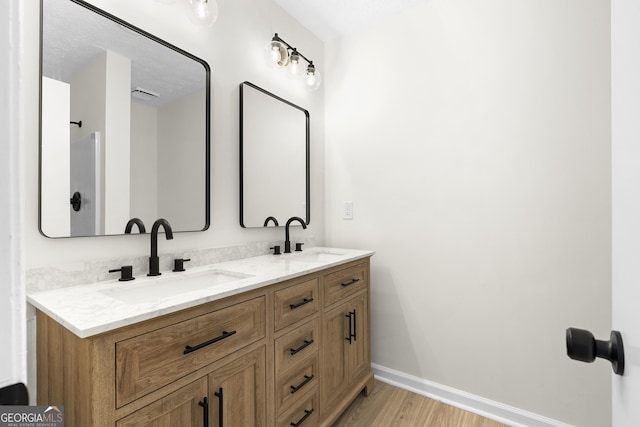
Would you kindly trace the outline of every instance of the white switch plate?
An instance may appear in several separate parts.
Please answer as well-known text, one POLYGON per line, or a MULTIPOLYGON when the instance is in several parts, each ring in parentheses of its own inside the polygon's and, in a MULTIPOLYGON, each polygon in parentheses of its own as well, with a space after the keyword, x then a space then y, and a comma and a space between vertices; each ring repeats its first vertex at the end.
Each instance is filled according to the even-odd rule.
POLYGON ((353 202, 351 201, 345 201, 343 204, 343 219, 353 219, 353 202))

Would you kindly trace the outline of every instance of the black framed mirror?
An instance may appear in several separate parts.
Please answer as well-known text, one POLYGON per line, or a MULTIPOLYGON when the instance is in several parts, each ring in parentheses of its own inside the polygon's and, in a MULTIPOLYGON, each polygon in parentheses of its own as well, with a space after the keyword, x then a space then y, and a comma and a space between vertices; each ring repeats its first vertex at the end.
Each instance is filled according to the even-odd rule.
POLYGON ((149 228, 158 217, 168 219, 174 232, 207 230, 210 221, 210 67, 205 61, 124 21, 82 0, 41 0, 40 159, 40 183, 39 228, 44 236, 57 238, 124 234, 127 221, 138 217, 149 228))
POLYGON ((290 217, 299 216, 309 225, 310 219, 310 119, 308 111, 288 101, 249 82, 244 81, 240 87, 240 225, 246 228, 283 226, 290 217))

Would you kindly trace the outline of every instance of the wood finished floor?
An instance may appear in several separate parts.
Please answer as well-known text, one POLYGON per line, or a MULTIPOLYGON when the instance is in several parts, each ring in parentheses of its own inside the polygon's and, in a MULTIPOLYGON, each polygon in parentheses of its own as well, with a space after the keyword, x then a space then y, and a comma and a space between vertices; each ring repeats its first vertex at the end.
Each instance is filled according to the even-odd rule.
POLYGON ((359 395, 349 407, 333 425, 333 427, 398 427, 402 426, 413 427, 507 427, 503 424, 428 398, 381 382, 377 381, 370 396, 359 395))

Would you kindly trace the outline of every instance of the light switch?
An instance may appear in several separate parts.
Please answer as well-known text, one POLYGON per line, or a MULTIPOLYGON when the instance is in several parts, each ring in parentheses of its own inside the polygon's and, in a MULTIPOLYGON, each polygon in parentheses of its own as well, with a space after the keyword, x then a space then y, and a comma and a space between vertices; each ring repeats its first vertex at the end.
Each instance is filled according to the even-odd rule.
POLYGON ((353 202, 351 201, 345 201, 343 204, 343 219, 353 219, 353 202))

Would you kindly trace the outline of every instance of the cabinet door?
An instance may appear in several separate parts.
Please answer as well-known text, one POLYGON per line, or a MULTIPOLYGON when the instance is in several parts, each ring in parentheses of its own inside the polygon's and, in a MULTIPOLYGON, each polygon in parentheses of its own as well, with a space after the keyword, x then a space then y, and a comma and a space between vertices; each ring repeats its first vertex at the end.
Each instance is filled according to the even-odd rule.
POLYGON ((323 356, 324 363, 322 367, 322 398, 324 402, 330 402, 335 399, 341 398, 341 394, 355 376, 369 367, 368 342, 368 311, 366 293, 358 296, 342 304, 325 314, 323 322, 323 356))
POLYGON ((205 399, 208 393, 207 386, 207 378, 202 378, 141 409, 124 418, 116 423, 116 427, 160 427, 191 426, 195 427, 202 426, 206 427, 204 420, 204 410, 206 410, 205 399))
POLYGON ((265 351, 264 346, 244 356, 238 358, 213 372, 209 376, 209 388, 210 392, 209 405, 211 409, 210 426, 227 427, 266 426, 266 400, 265 351))
POLYGON ((349 379, 351 380, 370 366, 368 349, 369 347, 369 333, 368 335, 369 328, 368 323, 369 319, 366 293, 352 300, 349 304, 349 312, 353 318, 345 320, 351 320, 352 323, 351 327, 354 332, 351 342, 346 341, 348 348, 347 354, 348 356, 348 367, 349 379))

